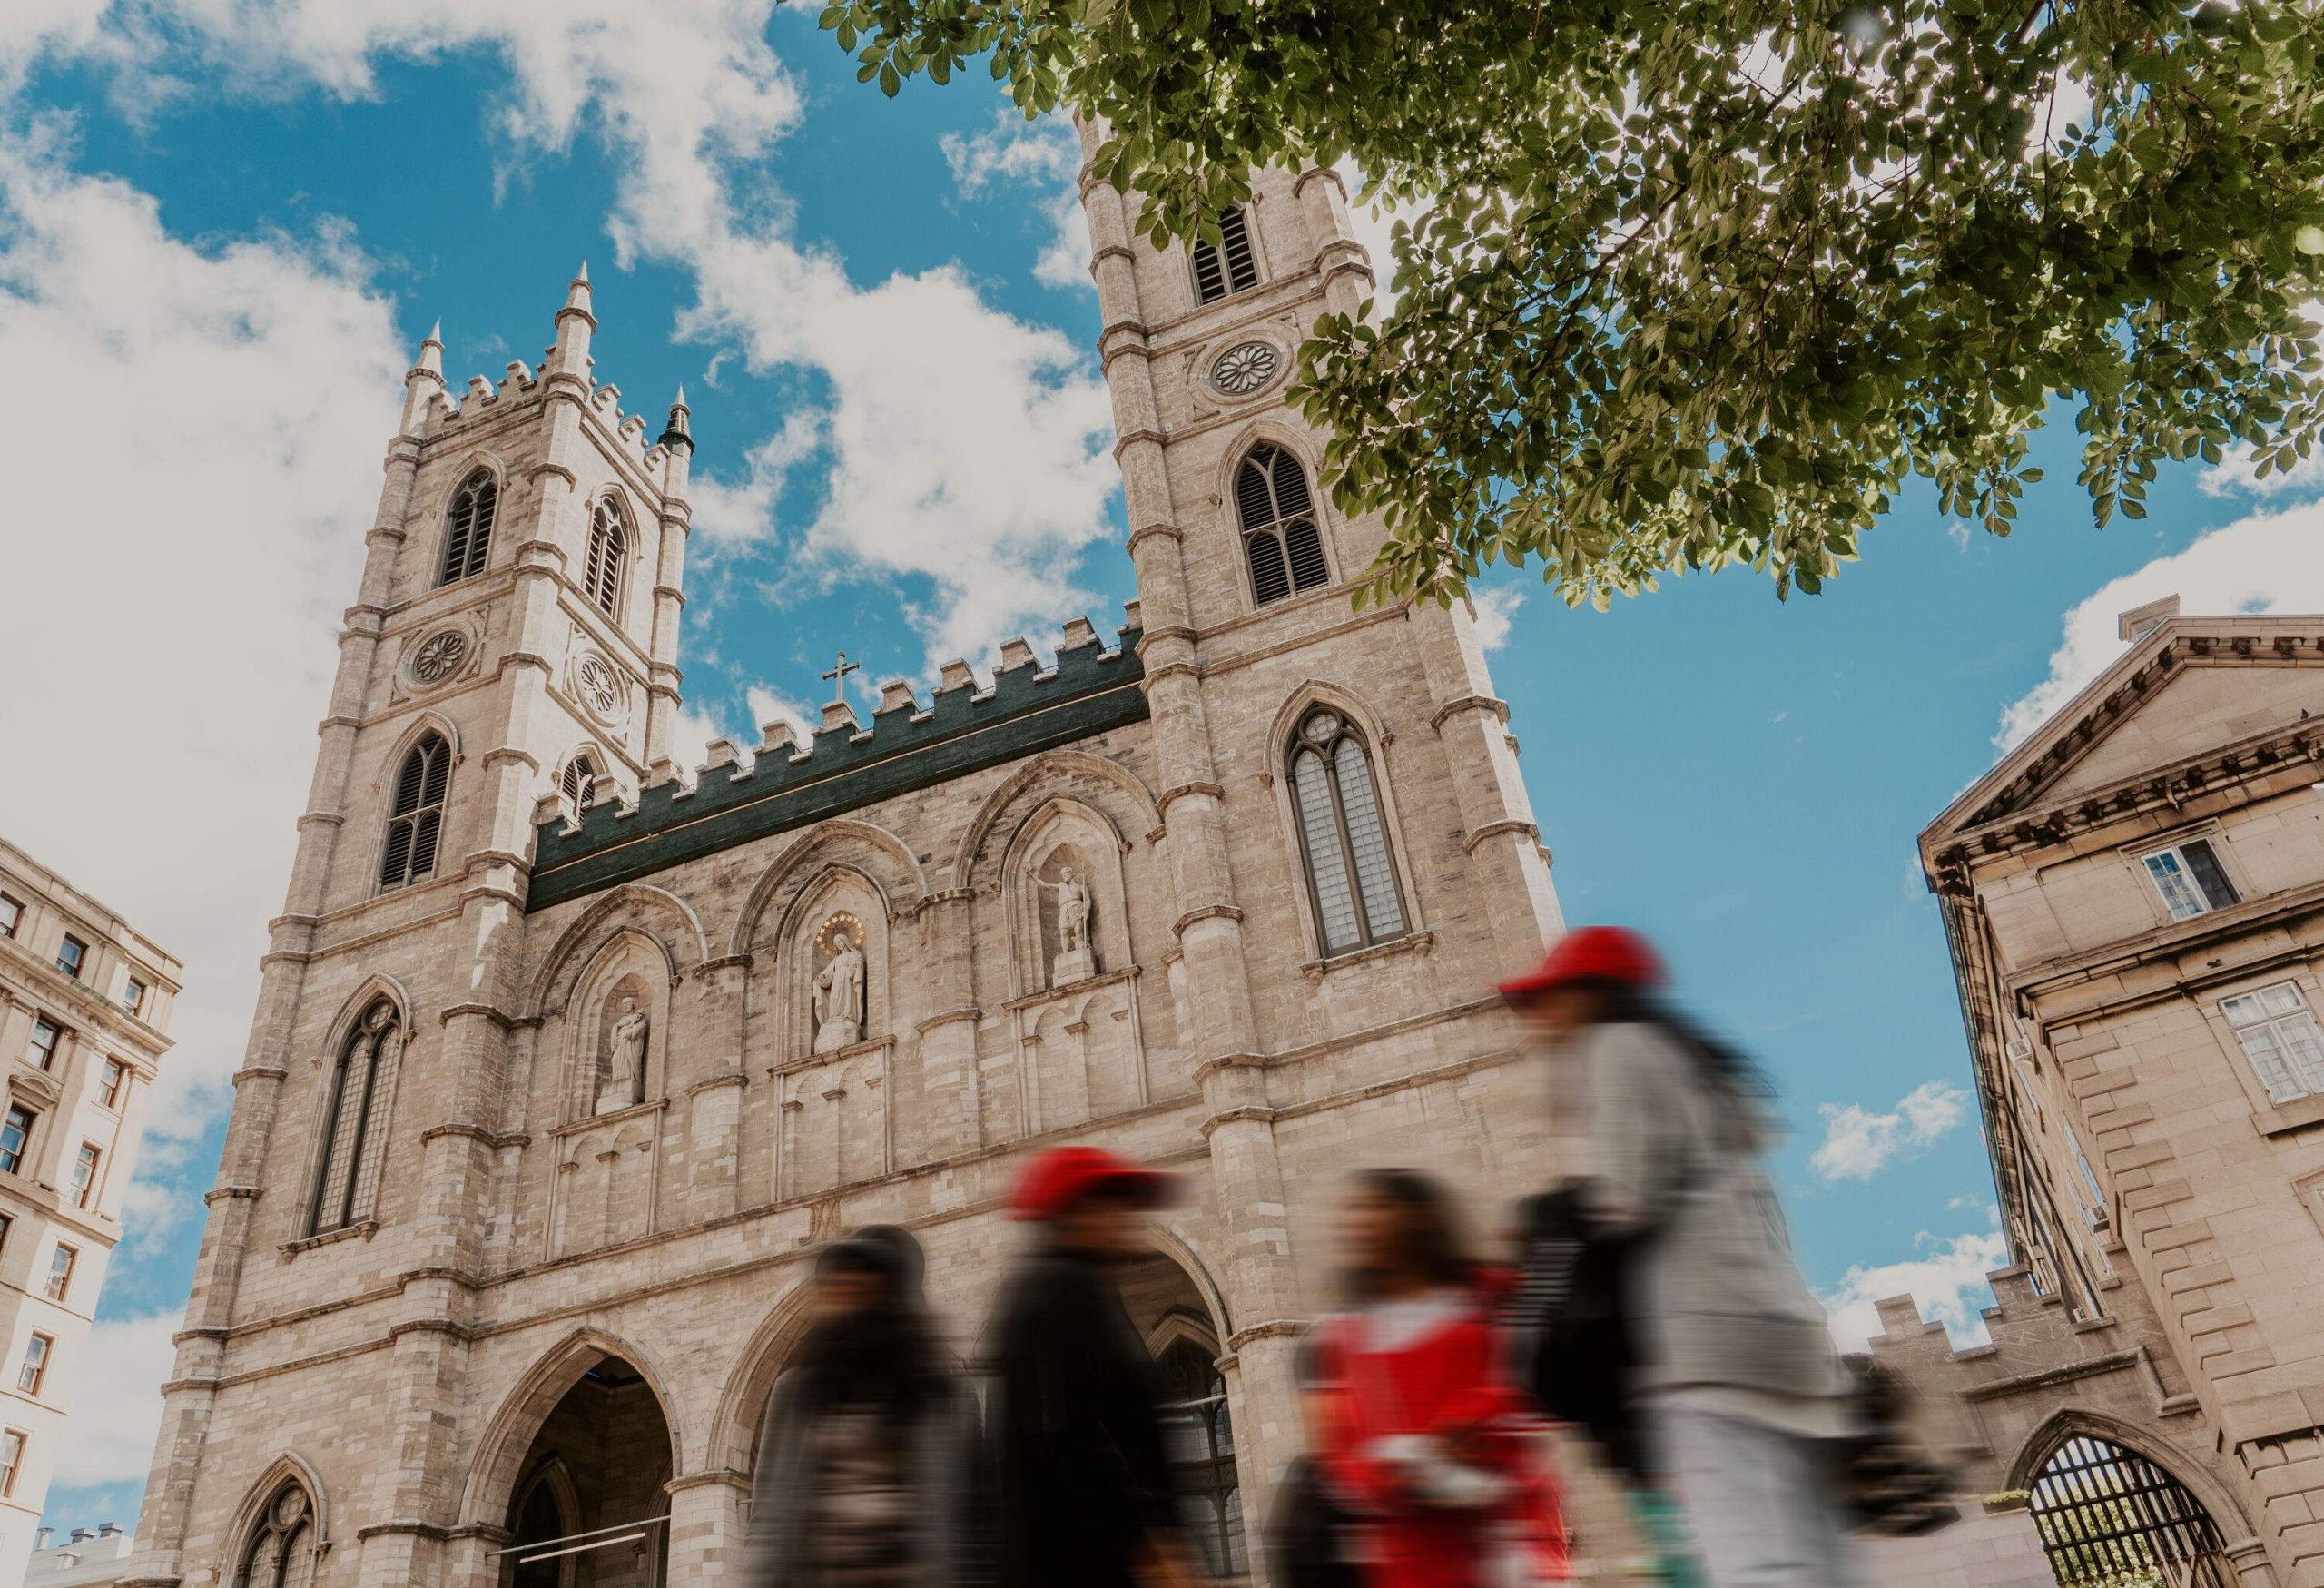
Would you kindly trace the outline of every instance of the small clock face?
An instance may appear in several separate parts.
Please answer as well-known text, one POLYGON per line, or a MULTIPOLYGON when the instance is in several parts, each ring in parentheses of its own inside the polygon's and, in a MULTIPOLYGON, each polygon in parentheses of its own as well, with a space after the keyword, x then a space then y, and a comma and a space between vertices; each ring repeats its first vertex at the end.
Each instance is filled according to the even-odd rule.
POLYGON ((414 654, 409 667, 409 676, 417 684, 428 685, 439 683, 452 676, 468 656, 469 645, 468 636, 460 629, 448 628, 435 633, 424 640, 414 654))
POLYGON ((1238 396, 1255 392, 1272 381, 1281 366, 1281 353, 1269 342, 1255 340, 1237 344, 1224 350, 1214 362, 1211 373, 1212 383, 1224 393, 1238 396))

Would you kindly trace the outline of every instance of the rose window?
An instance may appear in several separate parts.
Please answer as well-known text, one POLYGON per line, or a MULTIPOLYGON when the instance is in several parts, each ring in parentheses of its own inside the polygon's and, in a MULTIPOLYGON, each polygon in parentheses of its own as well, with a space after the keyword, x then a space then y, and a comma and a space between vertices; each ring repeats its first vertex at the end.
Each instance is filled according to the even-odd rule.
POLYGON ((465 657, 468 650, 468 637, 458 630, 448 629, 429 636, 419 647, 410 666, 410 674, 415 681, 424 684, 438 683, 451 676, 465 657))
POLYGON ((1221 390, 1231 395, 1245 395, 1257 390, 1273 380, 1280 366, 1280 353, 1271 343, 1255 340, 1237 344, 1220 354, 1213 365, 1212 382, 1221 390))

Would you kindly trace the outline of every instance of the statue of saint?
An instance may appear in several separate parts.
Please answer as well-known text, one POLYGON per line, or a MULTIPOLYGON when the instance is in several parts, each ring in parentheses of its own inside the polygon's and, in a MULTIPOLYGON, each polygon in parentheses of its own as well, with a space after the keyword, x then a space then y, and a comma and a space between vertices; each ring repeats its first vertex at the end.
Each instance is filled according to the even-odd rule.
POLYGON ((611 1025, 606 1078, 600 1089, 596 1106, 596 1113, 616 1111, 642 1101, 650 1019, 634 996, 624 996, 621 1013, 611 1025))
POLYGON ((814 1012, 817 1023, 812 1051, 822 1053, 851 1046, 862 1040, 864 1015, 865 955, 852 941, 842 935, 840 949, 820 972, 815 980, 814 1012))
POLYGON ((1088 889, 1070 865, 1067 867, 1060 881, 1053 883, 1035 879, 1041 889, 1057 893, 1059 951, 1051 965, 1051 986, 1059 986, 1095 974, 1096 966, 1088 932, 1093 902, 1088 889))

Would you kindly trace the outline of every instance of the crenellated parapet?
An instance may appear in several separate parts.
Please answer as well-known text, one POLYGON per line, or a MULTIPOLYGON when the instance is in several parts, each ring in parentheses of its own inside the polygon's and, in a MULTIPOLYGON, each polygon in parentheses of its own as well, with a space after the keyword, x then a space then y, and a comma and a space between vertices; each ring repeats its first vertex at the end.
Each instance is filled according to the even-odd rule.
POLYGON ((867 727, 844 703, 833 703, 813 732, 802 739, 788 723, 770 724, 752 765, 743 767, 735 746, 723 740, 691 788, 673 778, 650 781, 632 806, 593 806, 577 823, 547 822, 537 831, 527 909, 544 909, 734 846, 1147 719, 1136 626, 1123 628, 1116 649, 1102 649, 1086 618, 1068 622, 1052 665, 1044 670, 1029 644, 1015 638, 1002 646, 1002 665, 984 688, 965 663, 949 664, 924 705, 903 679, 887 683, 867 727))

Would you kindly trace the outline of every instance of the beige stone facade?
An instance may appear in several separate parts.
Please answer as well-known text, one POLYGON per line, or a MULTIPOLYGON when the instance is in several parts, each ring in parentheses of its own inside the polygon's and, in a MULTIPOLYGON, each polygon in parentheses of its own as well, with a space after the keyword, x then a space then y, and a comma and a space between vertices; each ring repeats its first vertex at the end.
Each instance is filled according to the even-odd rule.
POLYGON ((1955 1354, 1905 1299, 1885 1305, 1878 1351, 1925 1386, 1975 1491, 2033 1491, 2040 1513, 2045 1463, 2093 1439, 2157 1466, 2201 1505, 2217 1534, 2205 1583, 2324 1585, 2324 1049, 2314 1011, 2324 996, 2324 617, 2181 616, 2168 601, 2124 616, 2129 653, 1950 807, 1921 837, 1924 868, 1943 902, 2014 1266, 1996 1276, 1991 1346, 1955 1354))
POLYGON ((0 1130, 0 1582, 15 1582, 26 1571, 52 1473, 71 1435, 74 1386, 107 1366, 87 1359, 89 1331, 121 1223, 146 1101, 170 1039, 163 1035, 182 967, 111 910, 13 845, 0 840, 0 1071, 6 1079, 0 1130))
POLYGON ((1221 1528, 1232 1534, 1296 1446, 1293 1333, 1323 1303, 1327 1198, 1347 1169, 1388 1161, 1437 1169, 1487 1208, 1550 1176, 1541 1089, 1492 984, 1535 958, 1558 922, 1547 862, 1469 615, 1430 607, 1352 612, 1347 592, 1383 534, 1312 493, 1317 439, 1281 400, 1303 327, 1369 289, 1334 175, 1265 173, 1223 298, 1200 303, 1189 258, 1132 239, 1121 194, 1086 190, 1139 599, 1118 647, 1077 620, 1046 658, 1014 642, 989 680, 951 666, 930 699, 893 682, 868 725, 836 705, 807 742, 773 724, 751 769, 722 745, 691 787, 668 765, 692 445, 682 408, 655 443, 589 373, 590 288, 576 281, 547 362, 448 397, 432 340, 411 375, 261 992, 141 1523, 133 1580, 221 1588, 289 1562, 285 1581, 376 1584, 716 1583, 733 1560, 762 1408, 796 1334, 805 1259, 821 1240, 873 1220, 910 1226, 964 1352, 1023 1233, 1000 1210, 1013 1168, 1029 1147, 1092 1139, 1190 1177, 1133 1307, 1194 1407, 1223 1394, 1221 1528), (1288 595, 1258 600, 1236 471, 1269 445, 1309 489, 1288 595), (505 1548, 602 1529, 611 1544, 520 1570, 505 1548), (613 576, 591 529, 612 501, 625 530, 613 576), (474 531, 479 478, 496 495, 488 550, 453 544, 474 531), (589 756, 586 813, 565 792, 576 755, 589 756), (1068 876, 1088 895, 1078 926, 1060 913, 1068 876))

